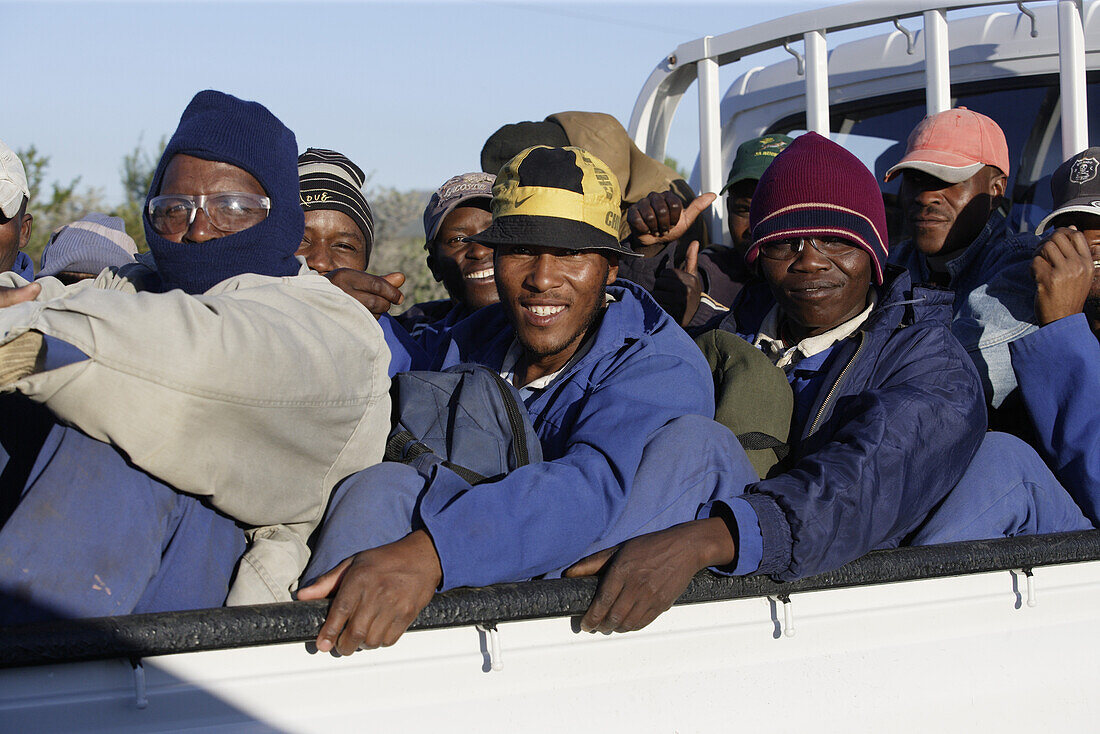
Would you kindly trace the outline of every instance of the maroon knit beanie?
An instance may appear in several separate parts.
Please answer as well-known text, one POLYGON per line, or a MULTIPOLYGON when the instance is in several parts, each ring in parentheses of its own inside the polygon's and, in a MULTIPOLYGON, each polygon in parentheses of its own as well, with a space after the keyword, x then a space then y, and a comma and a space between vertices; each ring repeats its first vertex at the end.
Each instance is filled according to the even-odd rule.
POLYGON ((752 244, 746 255, 746 262, 751 263, 757 258, 759 246, 767 242, 789 238, 827 235, 846 238, 870 253, 877 284, 881 285, 888 252, 888 240, 884 203, 874 175, 849 151, 817 133, 809 132, 800 136, 776 157, 761 177, 752 199, 750 214, 752 244))

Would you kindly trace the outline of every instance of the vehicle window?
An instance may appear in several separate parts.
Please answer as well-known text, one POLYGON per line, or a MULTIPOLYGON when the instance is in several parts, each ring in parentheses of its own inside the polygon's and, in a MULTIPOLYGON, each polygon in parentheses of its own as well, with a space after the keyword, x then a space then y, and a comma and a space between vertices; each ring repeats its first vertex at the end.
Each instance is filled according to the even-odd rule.
MULTIPOLYGON (((1060 109, 1047 124, 1049 130, 1041 142, 1050 144, 1036 146, 1031 159, 1031 170, 1021 170, 1021 174, 1031 173, 1027 178, 1017 178, 1013 197, 1014 205, 1011 216, 1012 226, 1019 231, 1033 231, 1038 224, 1054 207, 1050 189, 1050 178, 1056 168, 1062 163, 1060 109)), ((1100 144, 1100 79, 1087 84, 1088 112, 1088 138, 1090 145, 1100 144)), ((1037 131, 1043 127, 1037 124, 1037 131)))

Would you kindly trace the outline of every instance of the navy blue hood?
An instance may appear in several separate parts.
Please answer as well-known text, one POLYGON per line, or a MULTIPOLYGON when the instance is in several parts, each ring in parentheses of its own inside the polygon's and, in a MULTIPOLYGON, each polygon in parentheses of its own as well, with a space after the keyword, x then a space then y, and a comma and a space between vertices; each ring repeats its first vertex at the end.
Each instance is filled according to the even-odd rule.
POLYGON ((159 162, 147 196, 143 222, 147 241, 166 290, 179 288, 190 294, 202 293, 225 279, 246 273, 274 276, 296 275, 301 267, 294 255, 300 245, 304 231, 304 217, 299 201, 296 140, 293 132, 261 104, 242 100, 219 91, 207 90, 197 93, 181 116, 180 121, 159 162), (157 234, 150 225, 147 214, 149 200, 159 194, 166 168, 175 154, 184 154, 207 160, 229 163, 246 171, 258 180, 271 200, 271 210, 263 222, 243 231, 202 243, 174 243, 157 234))

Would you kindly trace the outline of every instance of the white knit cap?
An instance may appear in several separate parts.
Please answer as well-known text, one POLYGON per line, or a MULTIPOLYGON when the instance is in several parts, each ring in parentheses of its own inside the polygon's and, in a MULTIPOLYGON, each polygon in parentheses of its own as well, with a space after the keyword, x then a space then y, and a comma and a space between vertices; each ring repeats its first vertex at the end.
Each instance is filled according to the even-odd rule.
POLYGON ((93 212, 82 219, 56 229, 41 254, 41 269, 37 277, 54 276, 62 272, 97 274, 107 267, 117 267, 134 261, 137 250, 134 240, 126 233, 124 223, 121 218, 93 212))
POLYGON ((13 151, 0 139, 0 209, 5 219, 10 219, 17 214, 22 204, 24 197, 29 198, 29 188, 25 171, 23 164, 13 151))

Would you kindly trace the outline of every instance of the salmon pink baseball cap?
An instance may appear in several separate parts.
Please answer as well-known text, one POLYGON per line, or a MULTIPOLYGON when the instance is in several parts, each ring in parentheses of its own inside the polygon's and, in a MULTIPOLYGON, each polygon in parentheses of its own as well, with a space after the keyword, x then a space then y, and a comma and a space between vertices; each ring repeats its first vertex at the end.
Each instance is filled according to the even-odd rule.
POLYGON ((1009 152, 1003 131, 991 118, 960 106, 925 118, 914 128, 908 139, 906 151, 901 161, 886 172, 884 179, 888 182, 902 169, 916 169, 952 184, 961 182, 973 176, 986 165, 995 166, 1007 176, 1009 172, 1009 152))

